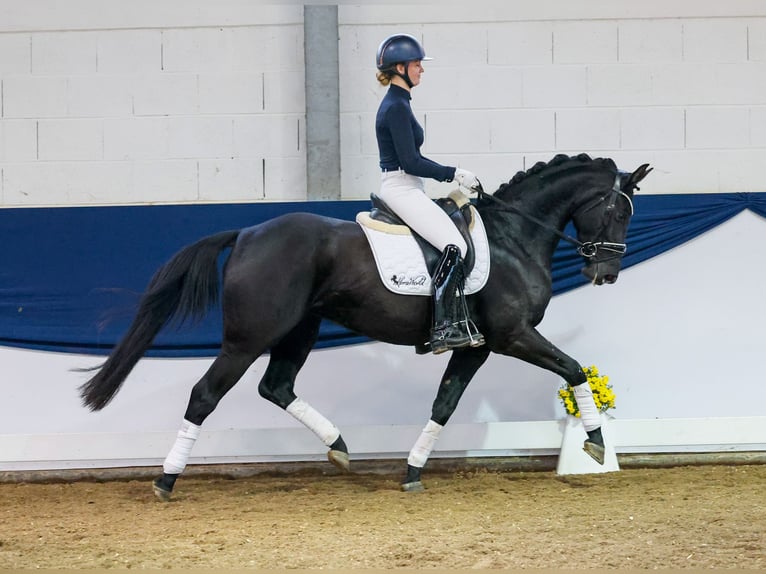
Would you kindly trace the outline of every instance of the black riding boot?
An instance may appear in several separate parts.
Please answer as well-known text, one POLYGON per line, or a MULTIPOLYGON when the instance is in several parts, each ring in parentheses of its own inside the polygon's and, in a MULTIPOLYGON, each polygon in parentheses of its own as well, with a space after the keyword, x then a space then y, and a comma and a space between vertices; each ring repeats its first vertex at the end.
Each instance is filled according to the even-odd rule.
POLYGON ((465 275, 459 248, 454 245, 447 245, 438 263, 432 279, 433 299, 433 325, 430 342, 431 350, 434 354, 439 354, 448 350, 469 345, 478 346, 484 343, 484 338, 475 328, 468 317, 463 291, 465 275), (473 332, 468 331, 473 326, 473 332))

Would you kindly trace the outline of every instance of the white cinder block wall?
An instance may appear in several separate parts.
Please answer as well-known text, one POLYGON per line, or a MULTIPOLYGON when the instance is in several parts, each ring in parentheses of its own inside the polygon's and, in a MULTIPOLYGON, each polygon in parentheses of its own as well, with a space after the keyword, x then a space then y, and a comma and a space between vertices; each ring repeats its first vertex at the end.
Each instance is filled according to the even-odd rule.
MULTIPOLYGON (((610 156, 626 171, 648 161, 656 169, 641 191, 654 193, 727 192, 762 191, 766 188, 760 169, 766 160, 766 6, 753 1, 722 4, 673 0, 662 2, 507 2, 485 7, 481 4, 355 7, 341 7, 341 120, 343 144, 343 194, 347 197, 365 196, 363 191, 377 186, 374 111, 385 90, 377 87, 371 65, 378 42, 391 32, 402 31, 419 37, 432 61, 426 63, 422 85, 413 90, 413 107, 427 131, 424 152, 435 160, 475 170, 487 188, 494 189, 517 171, 559 153, 587 152, 593 156, 610 156)), ((432 195, 444 194, 446 184, 428 184, 432 195)))
MULTIPOLYGON (((427 63, 423 83, 414 92, 413 106, 427 131, 424 152, 437 160, 472 169, 492 190, 519 170, 563 152, 613 157, 624 170, 648 161, 657 169, 642 191, 652 193, 764 191, 759 167, 766 159, 766 5, 756 0, 716 3, 687 0, 598 2, 562 0, 531 2, 339 6, 342 198, 364 198, 378 186, 377 153, 373 129, 375 109, 385 90, 375 84, 373 60, 379 41, 391 32, 404 31, 420 37, 433 61, 427 63)), ((125 3, 73 0, 69 2, 5 0, 0 5, 0 206, 306 200, 305 103, 302 6, 203 0, 125 3)), ((447 193, 450 185, 428 184, 432 195, 447 193)))
POLYGON ((213 3, 172 1, 163 3, 137 2, 129 12, 115 3, 74 0, 67 11, 52 2, 31 3, 9 0, 0 5, 0 195, 3 206, 253 201, 267 199, 306 199, 305 170, 305 104, 302 6, 248 6, 232 2, 213 3))

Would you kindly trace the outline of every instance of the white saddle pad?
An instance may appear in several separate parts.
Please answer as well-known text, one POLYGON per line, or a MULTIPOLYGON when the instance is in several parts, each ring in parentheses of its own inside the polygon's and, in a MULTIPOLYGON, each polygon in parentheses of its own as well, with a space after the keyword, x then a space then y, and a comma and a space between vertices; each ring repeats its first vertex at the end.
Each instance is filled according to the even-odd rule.
MULTIPOLYGON (((408 228, 404 226, 388 224, 372 219, 368 212, 359 212, 356 217, 357 222, 363 230, 370 244, 382 282, 391 291, 398 294, 431 296, 431 278, 426 266, 422 251, 408 228)), ((472 205, 473 223, 471 231, 475 252, 475 264, 465 283, 465 294, 475 293, 482 289, 486 283, 490 267, 489 246, 484 225, 477 210, 472 205)))

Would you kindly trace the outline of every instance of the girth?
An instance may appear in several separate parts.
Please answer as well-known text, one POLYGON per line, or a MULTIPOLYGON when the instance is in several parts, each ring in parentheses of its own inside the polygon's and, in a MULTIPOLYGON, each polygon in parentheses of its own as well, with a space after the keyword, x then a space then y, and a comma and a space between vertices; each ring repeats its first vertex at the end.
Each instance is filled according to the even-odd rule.
MULTIPOLYGON (((465 241, 467 246, 467 251, 463 262, 466 276, 470 274, 475 262, 475 255, 472 237, 470 231, 473 224, 470 200, 459 190, 455 190, 447 197, 433 200, 449 216, 465 241)), ((370 215, 372 219, 388 224, 408 227, 420 248, 423 254, 428 272, 432 275, 441 256, 441 252, 411 228, 394 213, 379 196, 373 193, 370 197, 372 204, 370 215)))

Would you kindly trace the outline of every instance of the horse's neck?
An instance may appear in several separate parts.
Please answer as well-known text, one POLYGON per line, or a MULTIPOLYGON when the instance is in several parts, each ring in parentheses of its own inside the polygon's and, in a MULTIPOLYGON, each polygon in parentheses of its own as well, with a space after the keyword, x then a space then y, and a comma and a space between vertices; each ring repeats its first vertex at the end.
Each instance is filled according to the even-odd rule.
POLYGON ((563 231, 570 219, 573 208, 577 199, 572 192, 573 186, 562 182, 547 189, 527 189, 515 194, 511 193, 500 199, 510 206, 510 210, 498 209, 492 204, 482 213, 482 218, 491 220, 488 228, 492 229, 498 244, 505 244, 511 250, 523 249, 526 255, 536 260, 542 265, 549 266, 560 238, 552 229, 563 231))

